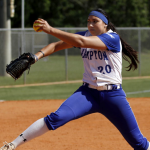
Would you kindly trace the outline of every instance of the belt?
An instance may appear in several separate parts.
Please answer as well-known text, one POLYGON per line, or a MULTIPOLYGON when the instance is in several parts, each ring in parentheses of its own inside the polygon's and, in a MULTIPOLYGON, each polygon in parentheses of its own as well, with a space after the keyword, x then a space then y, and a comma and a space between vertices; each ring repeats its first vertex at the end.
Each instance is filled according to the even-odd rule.
POLYGON ((83 82, 83 86, 85 86, 93 89, 97 89, 99 91, 107 90, 111 90, 120 89, 121 88, 121 84, 107 84, 103 86, 95 86, 85 82, 83 82))

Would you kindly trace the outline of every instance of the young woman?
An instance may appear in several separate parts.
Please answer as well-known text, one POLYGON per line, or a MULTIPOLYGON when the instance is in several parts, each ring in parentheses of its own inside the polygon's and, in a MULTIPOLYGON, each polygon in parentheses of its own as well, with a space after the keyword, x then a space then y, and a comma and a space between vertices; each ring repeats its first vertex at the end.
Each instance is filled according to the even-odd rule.
POLYGON ((74 47, 72 46, 81 48, 81 55, 83 59, 84 64, 83 85, 78 89, 60 106, 56 112, 50 114, 45 117, 40 119, 35 122, 30 126, 13 141, 3 146, 0 150, 13 150, 20 145, 28 141, 49 131, 50 130, 54 130, 70 121, 92 113, 98 112, 101 113, 113 123, 122 135, 131 146, 135 150, 150 150, 149 143, 147 139, 141 133, 131 108, 126 98, 125 92, 123 90, 121 86, 122 82, 122 78, 121 74, 122 70, 122 57, 129 62, 128 70, 134 69, 138 68, 137 67, 138 60, 136 51, 131 48, 127 43, 122 40, 116 32, 115 28, 109 19, 106 13, 102 9, 98 9, 91 12, 88 17, 87 22, 88 30, 74 34, 65 32, 52 27, 48 24, 45 20, 41 19, 34 21, 41 24, 36 26, 45 32, 54 36, 60 39, 60 42, 52 43, 45 47, 39 52, 35 54, 36 61, 57 51, 64 49, 74 47))

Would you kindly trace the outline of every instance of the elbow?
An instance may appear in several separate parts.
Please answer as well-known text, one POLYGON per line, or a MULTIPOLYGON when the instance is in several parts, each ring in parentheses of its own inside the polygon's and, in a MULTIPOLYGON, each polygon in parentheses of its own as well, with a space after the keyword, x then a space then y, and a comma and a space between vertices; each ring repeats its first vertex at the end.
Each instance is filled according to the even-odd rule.
POLYGON ((77 37, 79 36, 75 37, 75 41, 73 46, 78 47, 84 47, 85 46, 84 42, 85 44, 84 39, 82 36, 77 37))

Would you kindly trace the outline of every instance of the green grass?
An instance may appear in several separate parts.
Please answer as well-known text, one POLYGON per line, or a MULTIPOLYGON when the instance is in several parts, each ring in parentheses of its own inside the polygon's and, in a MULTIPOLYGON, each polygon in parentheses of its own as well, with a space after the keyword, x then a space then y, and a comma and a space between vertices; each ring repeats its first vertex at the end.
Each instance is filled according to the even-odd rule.
POLYGON ((123 61, 123 65, 122 74, 123 77, 127 77, 140 76, 138 75, 143 76, 150 76, 150 53, 142 53, 141 56, 141 60, 140 64, 141 63, 138 68, 139 69, 132 71, 134 70, 129 71, 125 71, 128 69, 124 68, 128 66, 128 61, 127 63, 124 59, 123 61))
MULTIPOLYGON (((28 76, 27 72, 28 74, 27 70, 26 73, 19 79, 15 81, 10 77, 0 77, 0 85, 14 85, 23 84, 24 82, 28 84, 35 83, 52 82, 68 80, 81 80, 84 71, 83 64, 81 56, 70 56, 69 54, 68 61, 68 66, 66 71, 65 68, 65 56, 59 56, 54 55, 54 56, 47 57, 47 58, 46 62, 45 59, 39 61, 33 65, 32 65, 28 76), (67 70, 67 74, 66 72, 67 70)), ((141 75, 144 76, 150 76, 150 54, 143 53, 141 56, 141 75)), ((124 61, 123 62, 123 67, 122 76, 125 77, 129 77, 138 76, 139 74, 139 70, 132 71, 128 71, 127 72, 125 67, 128 66, 128 63, 124 61)))
MULTIPOLYGON (((4 88, 0 89, 0 100, 30 100, 49 99, 65 99, 71 95, 82 83, 76 83, 72 84, 62 84, 56 85, 38 86, 27 87, 11 88, 4 88)), ((122 86, 124 90, 126 93, 131 92, 142 91, 146 90, 150 90, 150 79, 132 79, 130 80, 123 80, 123 82, 122 86)), ((126 96, 128 97, 150 97, 150 92, 146 92, 148 93, 130 94, 126 96)))
MULTIPOLYGON (((49 56, 51 57, 47 57, 47 60, 43 59, 31 66, 30 72, 29 75, 25 74, 27 84, 38 83, 43 83, 61 81, 65 81, 67 76, 68 81, 69 80, 81 80, 84 71, 83 64, 81 57, 82 56, 69 56, 68 59, 68 72, 66 75, 65 64, 65 57, 63 56, 49 56)), ((38 86, 31 87, 13 88, 6 88, 0 89, 0 99, 3 100, 20 100, 41 99, 65 99, 71 95, 81 84, 82 83, 78 83, 74 84, 64 84, 60 85, 38 86)), ((150 97, 150 92, 145 93, 133 94, 127 94, 130 92, 149 90, 150 90, 150 79, 139 79, 137 80, 123 80, 123 87, 128 97, 150 97)), ((149 53, 143 53, 141 56, 141 75, 144 76, 150 76, 150 57, 149 53)), ((0 77, 0 86, 13 85, 17 85, 24 84, 24 74, 20 79, 16 80, 16 81, 10 77, 0 77)), ((138 76, 139 71, 138 70, 134 71, 128 71, 130 72, 125 71, 125 66, 129 65, 127 63, 123 61, 123 77, 129 77, 138 76)))
POLYGON ((123 80, 123 85, 122 83, 123 88, 127 95, 127 97, 150 97, 150 78, 148 79, 135 79, 123 80), (140 92, 137 94, 138 93, 132 94, 127 94, 131 92, 140 92), (144 91, 147 91, 148 90, 149 92, 144 93, 144 91))
POLYGON ((26 82, 27 84, 36 83, 50 82, 63 81, 67 79, 70 80, 81 80, 82 78, 83 73, 84 69, 83 68, 83 64, 82 60, 80 56, 69 56, 68 61, 68 73, 66 73, 65 66, 65 57, 63 56, 53 56, 49 57, 46 58, 49 58, 45 61, 43 60, 39 60, 38 62, 31 66, 29 74, 27 70, 25 74, 24 73, 22 77, 15 81, 10 77, 0 77, 0 85, 14 85, 23 84, 24 82, 24 78, 26 78, 26 82), (66 78, 67 77, 69 78, 66 78))
POLYGON ((71 95, 81 84, 82 83, 77 83, 79 84, 65 84, 57 85, 39 86, 28 87, 10 88, 6 88, 0 89, 0 99, 3 100, 30 100, 47 99, 65 99, 71 95))

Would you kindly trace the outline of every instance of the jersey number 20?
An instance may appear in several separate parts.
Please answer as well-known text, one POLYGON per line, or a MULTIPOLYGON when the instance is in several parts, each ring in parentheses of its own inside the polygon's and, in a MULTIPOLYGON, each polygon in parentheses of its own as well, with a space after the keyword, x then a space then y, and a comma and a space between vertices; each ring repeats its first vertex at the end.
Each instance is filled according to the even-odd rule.
POLYGON ((105 74, 106 73, 110 73, 111 71, 111 66, 109 65, 104 66, 106 67, 100 66, 98 68, 99 72, 105 74))

